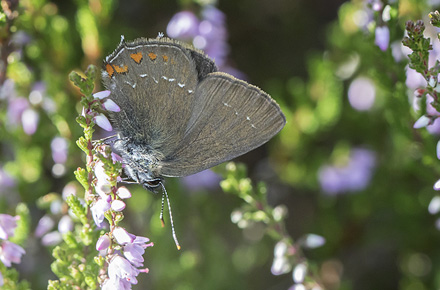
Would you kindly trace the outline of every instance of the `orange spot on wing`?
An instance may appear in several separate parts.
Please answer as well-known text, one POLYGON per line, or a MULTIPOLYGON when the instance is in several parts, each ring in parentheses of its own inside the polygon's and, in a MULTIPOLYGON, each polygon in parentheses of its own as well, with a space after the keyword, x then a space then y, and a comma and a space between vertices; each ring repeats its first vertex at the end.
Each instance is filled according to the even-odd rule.
POLYGON ((164 55, 163 56, 164 63, 165 62, 169 61, 168 60, 168 56, 164 55))
POLYGON ((130 56, 135 62, 139 64, 142 60, 143 56, 142 57, 142 52, 136 52, 138 53, 130 54, 130 56))
POLYGON ((114 68, 115 70, 118 74, 125 73, 129 70, 128 69, 127 65, 121 66, 114 65, 114 68))
POLYGON ((114 68, 111 66, 113 65, 107 64, 106 63, 105 68, 110 78, 111 77, 112 77, 114 73, 114 68))
POLYGON ((153 53, 149 53, 148 55, 151 60, 155 60, 157 57, 157 55, 153 53))

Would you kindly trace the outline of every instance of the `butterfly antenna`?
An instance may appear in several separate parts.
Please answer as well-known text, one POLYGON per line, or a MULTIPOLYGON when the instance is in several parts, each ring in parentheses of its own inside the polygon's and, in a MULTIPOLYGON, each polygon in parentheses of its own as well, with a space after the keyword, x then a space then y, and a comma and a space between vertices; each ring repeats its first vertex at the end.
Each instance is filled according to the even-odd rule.
POLYGON ((162 208, 160 217, 161 219, 162 225, 164 225, 163 214, 164 200, 164 196, 165 196, 167 201, 169 212, 170 220, 172 231, 172 235, 177 248, 179 251, 181 248, 181 247, 178 241, 175 231, 173 220, 171 207, 169 198, 166 190, 163 184, 164 183, 161 183, 162 189, 163 187, 162 204, 162 208))
MULTIPOLYGON (((164 203, 165 195, 164 193, 162 194, 161 207, 160 218, 162 227, 166 226, 165 225, 165 223, 163 217, 164 203)), ((165 189, 164 190, 164 192, 166 192, 165 189)), ((163 186, 161 187, 165 188, 163 186)))

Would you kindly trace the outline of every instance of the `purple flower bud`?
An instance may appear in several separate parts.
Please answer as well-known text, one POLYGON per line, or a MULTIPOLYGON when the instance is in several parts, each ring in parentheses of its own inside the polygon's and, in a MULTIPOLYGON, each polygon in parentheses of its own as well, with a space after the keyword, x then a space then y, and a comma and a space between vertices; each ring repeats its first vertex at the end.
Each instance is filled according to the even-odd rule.
POLYGON ((122 186, 120 187, 119 187, 117 191, 117 195, 122 199, 126 199, 131 197, 131 193, 130 192, 126 187, 122 186))
POLYGON ((56 231, 52 231, 52 232, 46 234, 42 237, 41 242, 44 246, 53 246, 59 244, 62 240, 62 236, 60 232, 56 231))
POLYGON ((440 139, 437 143, 436 148, 437 158, 440 159, 440 139))
POLYGON ((107 234, 106 234, 102 236, 98 239, 96 246, 96 250, 98 251, 101 251, 107 249, 110 245, 111 240, 107 234))
POLYGON ((371 5, 372 5, 372 9, 375 11, 380 11, 383 7, 383 3, 379 0, 374 0, 371 5))
POLYGON ((132 265, 124 258, 118 255, 117 255, 110 261, 108 269, 108 273, 110 280, 115 281, 117 281, 117 279, 126 280, 126 281, 131 283, 132 284, 137 284, 137 281, 136 276, 141 272, 132 265))
POLYGON ((368 78, 364 77, 359 77, 354 80, 350 85, 348 92, 348 96, 350 104, 353 108, 359 111, 365 111, 370 109, 374 105, 376 90, 374 83, 368 78))
POLYGON ((142 257, 144 253, 146 248, 149 247, 153 246, 153 243, 148 243, 149 239, 145 237, 140 236, 136 236, 135 240, 131 243, 126 244, 123 249, 124 249, 124 255, 131 263, 137 267, 141 267, 143 262, 144 262, 144 258, 142 257))
POLYGON ((376 27, 375 34, 375 43, 382 51, 386 51, 389 45, 390 36, 390 32, 388 27, 386 26, 378 26, 380 27, 376 27))
POLYGON ((123 280, 118 278, 114 279, 107 279, 103 284, 101 290, 112 290, 116 289, 121 290, 130 290, 131 288, 131 284, 127 280, 123 280))
POLYGON ((120 200, 114 200, 111 205, 111 208, 115 211, 119 212, 125 209, 125 205, 126 206, 124 202, 120 200))
POLYGON ((0 86, 0 100, 11 100, 16 98, 15 84, 13 80, 11 79, 6 79, 3 84, 1 88, 0 86))
POLYGON ((213 170, 208 169, 195 174, 183 178, 182 180, 184 185, 189 189, 193 191, 201 190, 206 189, 214 189, 219 187, 219 184, 221 180, 220 176, 212 171, 213 170))
POLYGON ((272 274, 275 275, 279 275, 284 274, 290 271, 291 270, 291 266, 288 260, 285 256, 281 256, 283 257, 274 257, 273 263, 271 269, 272 274))
POLYGON ((180 38, 186 39, 195 37, 197 35, 198 31, 199 20, 192 12, 188 11, 182 11, 177 13, 173 16, 168 24, 167 29, 167 33, 170 37, 175 38, 180 38))
POLYGON ((118 162, 122 162, 123 160, 121 156, 113 152, 111 154, 113 162, 113 163, 118 162))
POLYGON ((11 263, 19 264, 21 261, 21 257, 24 253, 25 255, 25 250, 21 247, 13 243, 8 241, 4 241, 1 246, 0 251, 0 259, 6 267, 11 267, 11 263))
POLYGON ((116 240, 117 243, 121 245, 125 245, 129 243, 133 243, 134 239, 135 241, 136 236, 127 232, 124 228, 118 227, 116 227, 113 232, 113 235, 116 240))
POLYGON ((16 222, 18 218, 10 215, 4 214, 0 214, 0 239, 6 240, 14 235, 14 231, 17 226, 16 222))
POLYGON ((320 247, 324 245, 325 243, 325 238, 321 236, 314 234, 307 234, 303 239, 303 245, 307 248, 312 249, 320 247))
POLYGON ((423 115, 414 123, 413 127, 414 129, 418 129, 424 127, 426 127, 431 121, 431 119, 425 115, 423 115))
POLYGON ((52 229, 55 223, 51 217, 47 215, 44 215, 39 221, 35 231, 35 236, 37 237, 41 237, 52 229))
POLYGON ((440 179, 438 180, 437 180, 433 187, 435 189, 433 190, 439 191, 440 189, 440 179))
POLYGON ((55 200, 53 200, 50 204, 50 212, 53 214, 60 214, 62 212, 64 205, 62 201, 63 200, 57 199, 55 200))
MULTIPOLYGON (((0 167, 0 188, 5 189, 7 187, 11 187, 15 186, 15 182, 14 180, 4 169, 0 167)), ((1 189, 0 190, 1 193, 1 189)))
POLYGON ((18 98, 14 98, 9 101, 8 108, 7 117, 9 124, 13 125, 17 125, 21 122, 21 118, 24 111, 29 108, 29 103, 27 99, 25 98, 20 97, 18 98))
POLYGON ((63 188, 62 192, 62 196, 63 200, 66 200, 68 196, 72 195, 76 195, 77 189, 77 188, 73 183, 69 183, 63 188))
POLYGON ((100 198, 91 208, 92 215, 95 223, 98 227, 101 227, 104 219, 105 217, 104 215, 106 211, 110 209, 110 203, 111 197, 109 196, 106 198, 100 198))
POLYGON ((429 204, 428 209, 428 210, 430 214, 436 214, 440 212, 440 196, 435 196, 435 198, 434 196, 429 204))
POLYGON ((325 165, 320 168, 318 175, 319 181, 324 192, 328 194, 339 194, 345 192, 354 192, 362 190, 366 188, 371 180, 373 169, 375 165, 375 153, 369 150, 368 149, 357 149, 353 149, 350 153, 348 162, 346 162, 345 166, 325 165))
POLYGON ((120 107, 112 100, 111 99, 107 99, 102 105, 104 109, 109 111, 118 112, 120 111, 120 107))
POLYGON ((224 13, 220 10, 214 6, 210 5, 206 5, 203 10, 202 12, 203 18, 211 22, 215 25, 220 26, 224 26, 226 18, 224 13))
POLYGON ((145 249, 138 244, 130 243, 125 246, 124 247, 124 255, 130 263, 131 263, 136 267, 141 267, 143 266, 144 258, 142 257, 143 253, 144 255, 145 249))
POLYGON ((58 231, 62 234, 72 231, 74 226, 73 222, 70 216, 68 215, 63 215, 58 224, 58 231))
POLYGON ((60 163, 62 164, 66 162, 67 158, 67 156, 68 144, 66 139, 62 137, 55 137, 52 141, 51 143, 52 157, 55 163, 60 163))
POLYGON ((96 124, 103 129, 107 131, 112 131, 113 129, 109 121, 105 115, 104 114, 100 114, 96 116, 93 119, 96 124))
POLYGON ((305 263, 301 263, 297 265, 296 265, 292 273, 293 281, 296 283, 301 283, 304 281, 307 271, 307 266, 305 263))
POLYGON ((93 93, 93 97, 96 99, 103 99, 107 97, 111 94, 111 91, 107 90, 105 90, 103 91, 98 92, 94 94, 93 93))
POLYGON ((22 124, 24 132, 28 135, 33 135, 36 131, 39 120, 39 114, 34 110, 29 108, 24 111, 21 117, 22 117, 22 124))

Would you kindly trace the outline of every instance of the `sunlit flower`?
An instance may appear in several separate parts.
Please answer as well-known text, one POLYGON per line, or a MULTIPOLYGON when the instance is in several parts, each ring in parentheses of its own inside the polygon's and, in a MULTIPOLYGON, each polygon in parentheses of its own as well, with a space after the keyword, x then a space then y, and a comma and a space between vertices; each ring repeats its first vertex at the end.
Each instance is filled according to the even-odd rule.
POLYGON ((145 237, 143 237, 137 236, 133 242, 131 243, 126 244, 123 248, 123 252, 128 261, 130 261, 133 265, 137 267, 141 267, 143 264, 144 260, 143 255, 147 247, 153 246, 153 243, 148 243, 149 239, 145 237))
POLYGON ((116 227, 113 231, 113 235, 116 240, 117 243, 121 245, 125 245, 129 243, 133 243, 134 239, 135 241, 136 236, 127 232, 124 228, 120 227, 116 227))
POLYGON ((110 209, 111 205, 110 203, 111 199, 109 195, 107 198, 99 198, 91 208, 92 215, 95 223, 98 227, 101 227, 104 220, 104 215, 106 211, 110 209))
POLYGON ((127 281, 128 282, 132 284, 137 284, 137 280, 136 278, 140 271, 132 265, 129 261, 122 257, 118 255, 117 255, 112 258, 112 259, 109 264, 108 271, 108 273, 110 280, 117 281, 118 279, 127 281))

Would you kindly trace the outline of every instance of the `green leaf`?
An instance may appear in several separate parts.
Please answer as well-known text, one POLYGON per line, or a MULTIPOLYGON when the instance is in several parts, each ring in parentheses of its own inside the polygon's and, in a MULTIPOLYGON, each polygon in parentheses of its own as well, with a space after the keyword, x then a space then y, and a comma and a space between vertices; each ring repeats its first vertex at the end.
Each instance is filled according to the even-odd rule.
POLYGON ((23 243, 27 240, 30 230, 31 219, 29 209, 26 204, 22 203, 21 203, 17 205, 16 209, 16 213, 20 218, 17 222, 17 227, 15 230, 14 235, 11 239, 11 241, 17 244, 23 245, 23 243))
POLYGON ((78 198, 74 195, 69 195, 66 200, 66 201, 74 214, 80 221, 83 225, 87 225, 88 223, 87 215, 87 211, 85 207, 81 204, 78 198))
POLYGON ((77 146, 83 151, 84 151, 87 155, 89 151, 88 148, 88 143, 86 139, 82 136, 76 141, 77 146))
POLYGON ((77 180, 79 181, 86 191, 88 191, 90 186, 88 182, 88 173, 85 169, 78 167, 76 171, 74 171, 74 174, 77 180))

